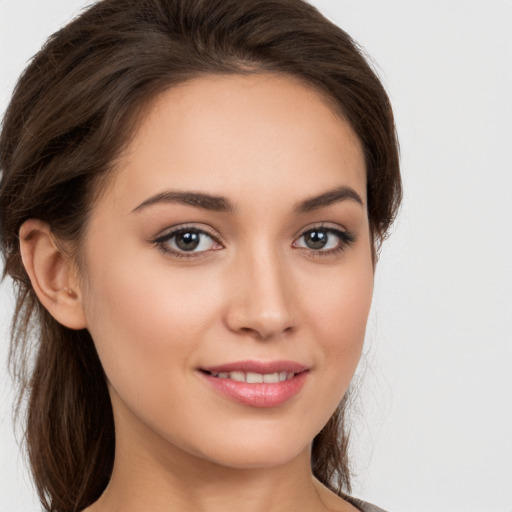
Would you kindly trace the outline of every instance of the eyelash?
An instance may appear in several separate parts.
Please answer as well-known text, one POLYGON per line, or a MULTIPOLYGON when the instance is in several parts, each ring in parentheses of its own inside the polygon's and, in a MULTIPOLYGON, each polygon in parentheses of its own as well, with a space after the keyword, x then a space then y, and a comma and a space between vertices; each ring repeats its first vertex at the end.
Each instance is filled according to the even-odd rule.
MULTIPOLYGON (((206 253, 210 252, 209 250, 194 252, 180 251, 169 247, 169 242, 180 234, 192 233, 196 233, 200 235, 205 235, 210 238, 211 238, 214 243, 223 246, 216 235, 205 230, 194 226, 180 226, 156 238, 153 242, 164 254, 169 254, 178 259, 199 258, 206 256, 206 253)), ((211 249, 215 251, 219 249, 211 249)))
MULTIPOLYGON (((206 236, 212 239, 212 242, 222 247, 222 243, 218 236, 203 229, 193 226, 181 226, 166 233, 158 237, 152 241, 163 253, 169 254, 178 259, 200 258, 205 256, 211 251, 220 249, 209 249, 197 252, 178 250, 169 248, 169 242, 180 234, 193 233, 206 236)), ((339 241, 336 247, 328 250, 314 249, 303 247, 296 247, 296 248, 307 251, 314 257, 328 257, 342 252, 352 245, 356 239, 354 233, 323 225, 310 227, 305 230, 295 239, 294 244, 299 240, 309 233, 316 232, 321 232, 338 237, 339 241)))
POLYGON ((325 250, 317 250, 305 247, 299 247, 299 248, 307 251, 314 257, 329 257, 341 253, 351 246, 355 242, 356 238, 355 234, 352 232, 328 226, 321 224, 321 225, 310 227, 302 232, 296 240, 299 240, 309 233, 315 232, 322 232, 327 234, 336 236, 339 240, 337 246, 331 249, 325 250))

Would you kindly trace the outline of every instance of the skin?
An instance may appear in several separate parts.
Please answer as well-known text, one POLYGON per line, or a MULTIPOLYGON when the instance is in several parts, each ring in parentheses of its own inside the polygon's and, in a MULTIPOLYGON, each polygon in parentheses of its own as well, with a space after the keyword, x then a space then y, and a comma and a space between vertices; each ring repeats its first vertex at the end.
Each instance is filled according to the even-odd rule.
POLYGON ((322 429, 346 391, 360 358, 373 287, 372 247, 367 214, 365 166, 361 145, 350 127, 319 93, 288 77, 268 75, 202 77, 166 91, 152 103, 93 208, 83 242, 83 263, 78 271, 43 223, 31 219, 20 231, 23 259, 41 301, 60 322, 73 328, 89 328, 108 379, 116 427, 116 453, 113 476, 103 496, 86 512, 185 511, 242 510, 252 512, 355 510, 351 505, 326 490, 310 473, 311 440, 322 429), (236 402, 212 389, 198 368, 243 360, 292 360, 309 368, 304 386, 297 395, 280 406, 259 408, 236 402), (215 211, 172 201, 144 202, 170 190, 222 196, 233 205, 232 211, 215 211), (199 249, 185 257, 177 257, 174 237, 158 244, 155 240, 182 226, 205 231, 199 249), (295 205, 342 186, 360 196, 361 203, 349 196, 300 214, 295 205), (304 233, 314 228, 323 230, 330 249, 310 249, 304 233), (347 243, 328 228, 351 233, 354 241, 347 243))

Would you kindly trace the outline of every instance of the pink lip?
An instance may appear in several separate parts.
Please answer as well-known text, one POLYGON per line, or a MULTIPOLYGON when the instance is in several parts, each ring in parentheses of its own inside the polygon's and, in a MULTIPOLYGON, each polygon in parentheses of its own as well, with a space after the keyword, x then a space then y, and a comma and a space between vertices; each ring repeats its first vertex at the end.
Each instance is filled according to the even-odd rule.
POLYGON ((235 371, 252 372, 264 374, 283 372, 283 371, 296 373, 300 373, 308 370, 308 367, 292 361, 282 360, 265 362, 265 361, 244 360, 246 361, 233 362, 216 366, 201 367, 201 370, 218 373, 235 371))
POLYGON ((270 362, 252 361, 241 361, 221 365, 201 368, 200 375, 219 393, 245 405, 262 408, 268 408, 280 406, 298 394, 305 382, 309 373, 308 368, 298 363, 290 361, 274 361, 270 362), (296 374, 289 380, 276 383, 248 383, 215 377, 207 372, 220 373, 234 371, 252 372, 264 374, 285 372, 292 372, 296 374))

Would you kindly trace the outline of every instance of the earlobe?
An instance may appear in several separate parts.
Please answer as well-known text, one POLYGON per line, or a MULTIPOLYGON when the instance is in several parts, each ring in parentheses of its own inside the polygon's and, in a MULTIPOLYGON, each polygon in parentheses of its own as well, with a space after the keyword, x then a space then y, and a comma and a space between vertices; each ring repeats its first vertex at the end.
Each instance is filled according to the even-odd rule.
POLYGON ((21 227, 19 233, 21 255, 24 266, 28 274, 33 288, 41 303, 58 322, 71 329, 81 329, 86 327, 86 323, 80 291, 75 275, 73 262, 63 252, 59 247, 55 238, 48 224, 36 219, 29 219, 21 227))

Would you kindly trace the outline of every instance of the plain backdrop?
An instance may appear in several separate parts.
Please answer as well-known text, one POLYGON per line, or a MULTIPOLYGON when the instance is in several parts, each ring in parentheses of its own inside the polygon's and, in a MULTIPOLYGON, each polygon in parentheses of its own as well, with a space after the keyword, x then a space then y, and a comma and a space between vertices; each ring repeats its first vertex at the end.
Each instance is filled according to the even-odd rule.
MULTIPOLYGON (((354 493, 392 512, 512 512, 512 246, 510 225, 512 218, 512 0, 316 0, 311 2, 358 41, 371 56, 393 102, 401 144, 405 198, 401 214, 390 239, 385 244, 377 270, 375 297, 368 332, 365 354, 359 377, 363 384, 354 412, 353 460, 356 468, 354 493)), ((0 0, 0 109, 3 113, 18 75, 43 41, 87 4, 82 0, 0 0)), ((11 416, 12 394, 5 368, 12 299, 7 281, 0 289, 0 512, 20 512, 40 510, 21 456, 15 441, 11 416)))

